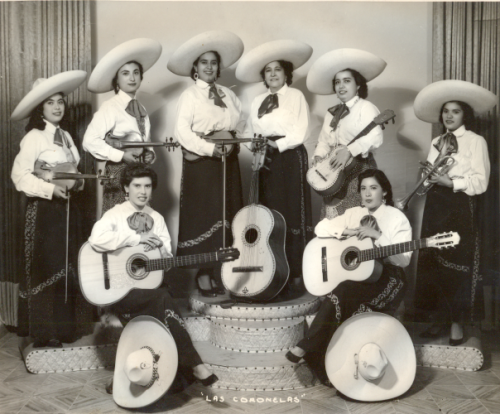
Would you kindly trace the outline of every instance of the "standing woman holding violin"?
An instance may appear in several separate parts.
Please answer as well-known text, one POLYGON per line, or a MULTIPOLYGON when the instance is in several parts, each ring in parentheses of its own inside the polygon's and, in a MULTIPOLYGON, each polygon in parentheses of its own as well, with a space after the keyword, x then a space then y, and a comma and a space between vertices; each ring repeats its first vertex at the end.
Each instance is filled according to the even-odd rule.
MULTIPOLYGON (((67 218, 68 195, 66 189, 53 182, 47 182, 37 176, 60 166, 65 167, 69 163, 75 172, 80 159, 78 151, 69 133, 62 129, 65 120, 66 104, 63 98, 79 87, 86 78, 86 71, 75 70, 58 74, 46 79, 41 78, 36 80, 32 89, 17 106, 10 119, 16 121, 31 117, 25 129, 27 133, 21 141, 20 150, 14 161, 11 177, 17 190, 25 193, 28 198, 25 226, 24 257, 25 275, 20 284, 18 311, 18 336, 23 337, 29 336, 34 339, 34 347, 61 347, 63 342, 70 343, 93 331, 92 308, 81 295, 76 272, 79 249, 82 241, 80 214, 76 203, 70 203, 69 229, 66 229, 67 218), (69 272, 66 276, 66 251, 68 247, 69 272), (70 233, 67 247, 66 230, 70 233)), ((74 191, 82 188, 83 180, 75 182, 74 191)))
POLYGON ((415 303, 417 308, 437 311, 433 325, 421 334, 422 337, 439 337, 451 326, 450 345, 459 345, 464 339, 462 326, 468 315, 472 317, 477 283, 479 276, 479 238, 477 222, 476 196, 485 192, 488 185, 490 170, 490 164, 487 145, 485 139, 473 132, 475 121, 474 113, 482 114, 494 107, 498 98, 488 90, 469 82, 457 80, 445 80, 433 83, 421 90, 414 101, 415 115, 424 122, 439 123, 446 129, 445 133, 433 139, 427 160, 430 164, 437 165, 443 157, 451 156, 454 162, 447 173, 442 174, 438 171, 430 175, 428 181, 434 186, 428 190, 422 223, 421 238, 447 231, 456 231, 460 236, 460 244, 454 249, 439 250, 431 249, 420 252, 418 261, 415 303))
POLYGON ((137 38, 123 43, 113 49, 102 58, 94 69, 89 79, 88 86, 89 91, 96 93, 103 93, 114 90, 115 96, 104 102, 94 116, 86 131, 83 141, 83 148, 99 160, 106 161, 106 175, 115 177, 104 184, 102 206, 102 215, 113 206, 125 202, 125 195, 120 185, 120 179, 121 173, 126 165, 141 162, 148 164, 154 163, 155 155, 152 148, 136 148, 123 151, 111 145, 110 136, 116 137, 115 140, 150 142, 150 121, 146 110, 136 98, 136 94, 142 82, 144 73, 151 68, 161 55, 162 47, 156 40, 144 38, 137 38))
POLYGON ((253 100, 249 116, 243 136, 252 138, 255 134, 265 136, 282 136, 277 139, 269 139, 267 156, 271 161, 267 164, 268 170, 260 170, 259 199, 261 204, 282 214, 287 225, 285 246, 287 259, 290 267, 290 286, 302 286, 302 258, 305 247, 313 235, 310 188, 305 178, 308 166, 308 154, 303 144, 308 138, 309 108, 302 91, 289 87, 292 83, 293 71, 307 62, 312 54, 312 47, 302 42, 287 39, 268 42, 253 49, 239 61, 235 77, 244 82, 263 82, 268 91, 259 95, 253 100))
MULTIPOLYGON (((235 63, 242 55, 244 46, 240 38, 231 32, 217 30, 202 33, 192 38, 179 47, 170 58, 167 67, 174 74, 193 78, 194 84, 184 91, 178 101, 174 135, 183 147, 183 169, 181 185, 179 234, 178 238, 177 255, 187 255, 216 250, 222 247, 223 235, 223 228, 226 228, 226 245, 232 245, 230 225, 234 216, 243 206, 240 171, 238 159, 239 148, 236 144, 233 150, 227 155, 226 166, 227 179, 226 184, 226 223, 222 223, 223 177, 222 146, 206 140, 212 138, 234 138, 236 129, 241 119, 241 102, 229 88, 216 84, 221 71, 235 63)), ((197 283, 201 294, 205 296, 214 296, 225 292, 220 281, 220 267, 216 272, 214 268, 200 269, 197 276, 197 283)))
POLYGON ((344 168, 350 160, 357 163, 352 172, 346 177, 345 182, 337 193, 323 198, 320 219, 327 218, 331 219, 343 214, 347 209, 360 205, 361 199, 357 190, 359 173, 370 168, 376 168, 376 163, 372 151, 382 145, 383 135, 381 127, 377 126, 364 136, 353 143, 349 144, 380 112, 377 107, 367 100, 368 92, 367 83, 380 75, 385 68, 386 62, 371 53, 356 49, 337 49, 322 55, 312 66, 307 77, 307 87, 311 92, 321 95, 336 94, 341 103, 329 108, 326 114, 313 157, 313 165, 325 158, 337 147, 343 146, 330 161, 332 168, 344 168))

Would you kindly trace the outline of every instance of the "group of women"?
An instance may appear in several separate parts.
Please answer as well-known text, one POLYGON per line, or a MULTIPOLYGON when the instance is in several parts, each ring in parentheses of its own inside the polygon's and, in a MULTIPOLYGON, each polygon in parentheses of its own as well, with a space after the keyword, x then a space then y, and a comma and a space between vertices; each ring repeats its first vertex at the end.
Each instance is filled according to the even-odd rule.
MULTIPOLYGON (((222 158, 225 151, 216 138, 248 138, 257 135, 268 137, 268 169, 260 175, 260 203, 283 214, 287 224, 286 253, 290 268, 288 291, 302 290, 302 252, 313 235, 310 192, 305 176, 310 163, 303 143, 308 139, 309 107, 302 92, 291 87, 294 70, 306 63, 312 54, 311 46, 291 39, 265 43, 244 55, 236 67, 236 77, 243 82, 263 82, 267 90, 253 100, 248 119, 243 118, 240 101, 231 89, 216 83, 221 71, 236 63, 243 54, 243 41, 233 33, 213 30, 194 37, 180 46, 170 58, 167 67, 172 73, 193 79, 193 84, 179 97, 174 134, 183 149, 178 255, 209 252, 222 247, 222 234, 243 204, 237 144, 226 155, 226 222, 222 222, 222 158)), ((450 155, 456 163, 445 175, 431 174, 428 181, 434 185, 429 192, 423 219, 422 238, 444 231, 459 231, 462 243, 453 251, 427 252, 419 257, 416 297, 417 305, 438 310, 435 323, 424 335, 437 336, 452 323, 451 340, 454 345, 463 340, 462 323, 471 304, 477 276, 478 246, 475 196, 486 191, 489 175, 489 159, 485 139, 473 132, 474 115, 486 112, 496 104, 496 96, 483 88, 464 81, 440 81, 423 88, 415 101, 415 115, 426 122, 440 122, 447 132, 433 140, 427 161, 434 163, 439 156, 450 155)), ((66 106, 64 98, 84 81, 81 71, 70 71, 37 82, 13 113, 13 121, 31 117, 11 174, 17 189, 30 197, 26 217, 26 277, 22 282, 19 305, 19 335, 35 337, 35 346, 56 345, 81 336, 82 319, 88 324, 89 316, 79 294, 75 274, 79 237, 72 235, 69 274, 65 276, 63 256, 54 253, 63 250, 62 232, 46 228, 65 212, 66 192, 56 183, 46 182, 34 175, 39 160, 52 167, 62 163, 78 164, 79 154, 69 134, 62 129, 66 106), (69 300, 63 294, 67 278, 69 300)), ((371 53, 354 49, 337 49, 322 56, 310 67, 306 87, 315 94, 336 94, 340 102, 328 110, 311 161, 313 165, 328 157, 332 168, 341 168, 356 157, 357 164, 337 194, 324 198, 320 221, 314 231, 318 237, 370 237, 378 247, 412 240, 410 222, 394 205, 390 180, 378 169, 372 152, 383 144, 382 130, 378 126, 355 142, 351 142, 380 112, 367 99, 367 83, 382 73, 387 63, 371 53)), ((96 224, 89 241, 96 250, 103 251, 144 243, 146 249, 159 248, 171 255, 170 237, 162 217, 148 205, 157 177, 149 165, 155 161, 154 150, 146 145, 139 152, 129 153, 109 144, 109 136, 146 143, 150 141, 150 122, 145 108, 135 98, 145 73, 161 55, 161 45, 152 39, 136 39, 120 45, 103 57, 91 74, 87 88, 97 94, 114 90, 116 95, 102 104, 88 127, 83 140, 83 148, 107 164, 105 171, 115 177, 104 187, 103 216, 96 224)), ((326 297, 306 337, 286 355, 293 363, 305 358, 325 382, 324 353, 332 334, 341 323, 355 313, 393 308, 402 300, 406 287, 404 268, 409 264, 411 252, 385 258, 383 273, 375 283, 344 282, 326 297)), ((148 314, 170 324, 185 365, 192 368, 195 377, 209 384, 216 380, 203 365, 183 328, 183 323, 166 289, 153 293, 136 290, 114 307, 126 319, 138 314, 148 314)), ((201 294, 211 297, 224 292, 218 267, 198 270, 197 281, 201 294)), ((227 232, 227 245, 232 244, 231 233, 227 232)))

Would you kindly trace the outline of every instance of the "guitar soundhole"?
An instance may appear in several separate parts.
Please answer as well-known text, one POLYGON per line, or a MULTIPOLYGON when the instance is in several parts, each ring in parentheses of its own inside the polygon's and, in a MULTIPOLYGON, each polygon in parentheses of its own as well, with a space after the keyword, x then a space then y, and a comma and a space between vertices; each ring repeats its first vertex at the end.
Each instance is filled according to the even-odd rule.
POLYGON ((250 246, 256 244, 259 239, 260 235, 260 233, 257 227, 253 225, 246 227, 244 234, 244 241, 247 246, 250 246))
POLYGON ((127 264, 127 269, 130 276, 131 277, 136 280, 141 280, 145 278, 149 273, 146 266, 148 260, 146 256, 136 255, 132 256, 127 264))
POLYGON ((359 257, 359 250, 354 247, 346 249, 342 254, 341 261, 341 263, 344 269, 349 270, 353 270, 357 268, 360 264, 358 259, 359 257))

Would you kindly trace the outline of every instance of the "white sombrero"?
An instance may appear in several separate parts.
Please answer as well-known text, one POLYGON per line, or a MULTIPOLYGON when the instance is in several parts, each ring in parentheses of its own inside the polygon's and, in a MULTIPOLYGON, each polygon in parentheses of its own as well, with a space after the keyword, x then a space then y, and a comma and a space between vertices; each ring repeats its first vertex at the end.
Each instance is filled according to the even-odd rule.
POLYGON ((348 397, 360 401, 381 401, 397 397, 404 393, 411 387, 416 375, 416 359, 415 350, 410 336, 404 327, 397 319, 382 313, 370 312, 351 317, 338 328, 332 338, 325 357, 325 364, 328 377, 335 388, 348 397))
POLYGON ((283 60, 291 62, 294 70, 298 68, 307 62, 311 56, 313 51, 312 47, 305 43, 289 39, 278 40, 265 43, 253 49, 244 56, 238 64, 235 74, 237 79, 244 82, 257 82, 262 81, 260 73, 267 63, 279 60, 283 60))
POLYGON ((497 96, 488 90, 482 87, 470 82, 459 80, 443 80, 432 83, 421 90, 416 97, 414 103, 414 110, 415 114, 420 120, 431 123, 435 123, 439 122, 440 110, 445 103, 452 101, 461 101, 470 105, 476 114, 481 114, 488 111, 496 105, 498 101, 497 96))
POLYGON ((87 72, 80 70, 73 70, 60 73, 48 78, 40 78, 35 81, 31 90, 19 103, 16 107, 11 116, 12 121, 16 121, 21 120, 29 116, 36 107, 46 99, 57 93, 61 92, 66 96, 79 87, 84 81, 87 75, 87 72))
POLYGON ((387 65, 385 61, 373 54, 362 50, 345 48, 334 50, 323 55, 314 63, 308 73, 306 84, 308 89, 315 94, 324 95, 333 94, 333 78, 339 72, 347 68, 354 69, 364 76, 367 82, 372 80, 381 74, 387 65))
POLYGON ((150 316, 139 316, 128 322, 120 337, 117 350, 113 382, 113 399, 119 405, 126 408, 137 408, 146 406, 155 402, 165 394, 171 385, 176 375, 178 364, 178 356, 175 342, 170 332, 162 322, 150 316))
POLYGON ((194 61, 201 55, 210 51, 217 51, 221 57, 220 68, 222 70, 234 64, 242 55, 244 48, 242 40, 232 32, 216 30, 202 33, 192 38, 180 46, 172 55, 168 62, 167 67, 172 73, 182 76, 190 76, 194 61))
POLYGON ((112 81, 120 67, 131 61, 136 61, 142 65, 144 73, 151 68, 161 55, 162 47, 160 43, 154 39, 144 38, 138 38, 122 43, 107 53, 98 63, 92 72, 88 84, 88 90, 95 93, 104 93, 112 90, 112 81))

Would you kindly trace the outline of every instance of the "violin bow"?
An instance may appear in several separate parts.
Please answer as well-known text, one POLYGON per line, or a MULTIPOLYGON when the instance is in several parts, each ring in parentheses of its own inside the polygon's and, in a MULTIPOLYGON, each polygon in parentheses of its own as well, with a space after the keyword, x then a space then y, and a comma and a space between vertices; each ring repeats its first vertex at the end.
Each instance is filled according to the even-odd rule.
POLYGON ((65 303, 67 303, 68 291, 68 285, 69 251, 69 227, 70 205, 70 194, 69 189, 66 185, 67 204, 66 209, 66 254, 65 271, 66 269, 65 276, 65 303))

